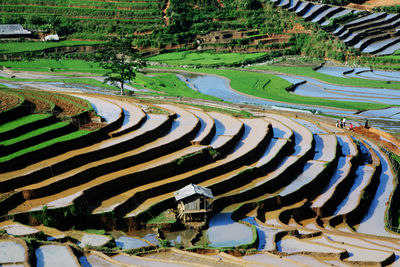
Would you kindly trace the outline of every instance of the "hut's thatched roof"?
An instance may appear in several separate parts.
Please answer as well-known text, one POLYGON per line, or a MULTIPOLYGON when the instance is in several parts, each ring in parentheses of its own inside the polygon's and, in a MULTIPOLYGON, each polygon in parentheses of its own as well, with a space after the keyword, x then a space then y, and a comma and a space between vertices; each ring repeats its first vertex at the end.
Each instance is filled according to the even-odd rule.
POLYGON ((190 184, 186 186, 179 190, 174 193, 176 201, 182 200, 183 199, 197 194, 200 195, 213 199, 214 197, 211 190, 207 188, 202 187, 194 184, 190 184))

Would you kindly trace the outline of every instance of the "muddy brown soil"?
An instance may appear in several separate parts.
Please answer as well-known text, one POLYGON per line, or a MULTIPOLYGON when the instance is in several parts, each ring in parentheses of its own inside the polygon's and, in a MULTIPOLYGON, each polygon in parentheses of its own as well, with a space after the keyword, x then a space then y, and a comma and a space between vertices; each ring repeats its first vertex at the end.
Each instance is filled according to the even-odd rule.
POLYGON ((0 112, 7 110, 13 107, 14 107, 20 103, 21 99, 14 95, 8 94, 5 92, 0 92, 0 112))
POLYGON ((347 7, 352 8, 362 9, 365 10, 369 10, 375 7, 385 6, 400 5, 400 0, 369 0, 362 4, 358 4, 352 3, 347 6, 347 7))
POLYGON ((42 98, 35 96, 35 94, 29 91, 25 91, 25 90, 23 91, 19 91, 25 98, 28 101, 34 104, 34 112, 41 112, 50 111, 52 108, 49 102, 42 98))
POLYGON ((360 126, 361 127, 356 127, 354 128, 354 132, 362 135, 367 137, 377 143, 381 145, 390 151, 398 155, 400 155, 400 150, 397 146, 392 143, 381 139, 381 137, 379 134, 372 132, 367 128, 360 126))

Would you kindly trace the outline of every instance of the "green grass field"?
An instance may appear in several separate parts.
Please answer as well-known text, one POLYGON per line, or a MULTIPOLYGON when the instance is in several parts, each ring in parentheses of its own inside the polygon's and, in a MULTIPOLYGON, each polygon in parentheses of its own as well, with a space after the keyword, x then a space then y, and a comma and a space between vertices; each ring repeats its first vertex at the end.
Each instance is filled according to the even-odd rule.
POLYGON ((138 74, 136 78, 135 83, 141 85, 141 88, 148 88, 155 91, 163 92, 170 96, 196 98, 204 99, 209 100, 222 101, 219 98, 201 93, 191 89, 173 73, 163 73, 159 74, 152 74, 151 76, 147 76, 142 74, 138 74))
POLYGON ((64 122, 59 122, 35 130, 24 134, 19 136, 14 137, 14 138, 6 140, 0 142, 0 145, 4 145, 5 146, 14 144, 25 140, 39 135, 47 132, 53 130, 61 128, 66 126, 70 123, 64 122))
POLYGON ((30 152, 38 150, 49 146, 57 143, 74 139, 88 134, 92 132, 91 131, 83 130, 79 130, 64 136, 58 137, 39 144, 21 150, 16 152, 0 158, 0 162, 5 162, 14 158, 21 156, 30 152))
POLYGON ((279 66, 261 65, 255 66, 247 67, 247 69, 254 70, 262 70, 273 71, 287 74, 291 74, 309 77, 313 78, 329 83, 333 84, 342 85, 362 87, 384 88, 393 89, 400 89, 400 82, 394 82, 388 83, 384 81, 372 80, 357 78, 345 78, 329 75, 315 71, 310 67, 295 67, 279 66))
POLYGON ((239 53, 223 53, 203 52, 199 52, 186 51, 182 52, 175 52, 157 55, 152 57, 147 58, 148 61, 154 61, 171 65, 175 66, 184 65, 225 65, 238 64, 243 62, 247 60, 254 60, 262 57, 266 55, 266 53, 249 53, 245 54, 239 53))
POLYGON ((3 124, 0 125, 0 133, 3 133, 17 128, 17 127, 37 121, 45 119, 52 116, 51 114, 31 114, 26 116, 25 116, 7 123, 3 124))
POLYGON ((44 59, 39 60, 27 61, 4 61, 0 62, 0 66, 9 68, 13 70, 22 71, 27 71, 50 72, 76 72, 91 73, 101 75, 106 71, 100 67, 98 63, 94 62, 90 62, 81 60, 60 60, 44 59))
POLYGON ((38 51, 43 50, 48 48, 63 47, 81 46, 86 45, 90 46, 91 45, 96 45, 106 43, 101 41, 75 41, 65 40, 67 41, 53 42, 0 42, 0 53, 18 53, 23 52, 38 51))

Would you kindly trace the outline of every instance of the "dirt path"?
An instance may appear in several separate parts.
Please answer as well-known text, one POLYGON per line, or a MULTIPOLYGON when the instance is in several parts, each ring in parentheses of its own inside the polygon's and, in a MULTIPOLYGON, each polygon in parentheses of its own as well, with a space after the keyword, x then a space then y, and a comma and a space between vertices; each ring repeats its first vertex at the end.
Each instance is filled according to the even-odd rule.
POLYGON ((369 10, 375 7, 384 6, 400 5, 400 0, 371 0, 367 1, 363 4, 356 4, 352 3, 347 6, 347 7, 361 9, 367 9, 369 10))

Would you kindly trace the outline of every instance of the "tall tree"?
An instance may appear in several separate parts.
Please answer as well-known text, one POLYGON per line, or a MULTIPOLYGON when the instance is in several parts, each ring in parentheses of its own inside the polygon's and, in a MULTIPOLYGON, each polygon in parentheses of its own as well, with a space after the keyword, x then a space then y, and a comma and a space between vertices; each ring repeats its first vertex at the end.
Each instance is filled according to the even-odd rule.
POLYGON ((104 82, 105 83, 109 82, 114 85, 120 88, 121 95, 125 94, 124 93, 124 87, 126 83, 132 80, 136 77, 136 73, 141 71, 141 68, 145 66, 145 62, 141 60, 137 50, 133 48, 132 43, 132 38, 126 37, 113 37, 109 42, 105 50, 100 53, 100 57, 99 59, 101 67, 102 67, 108 71, 103 75, 105 77, 104 82))

